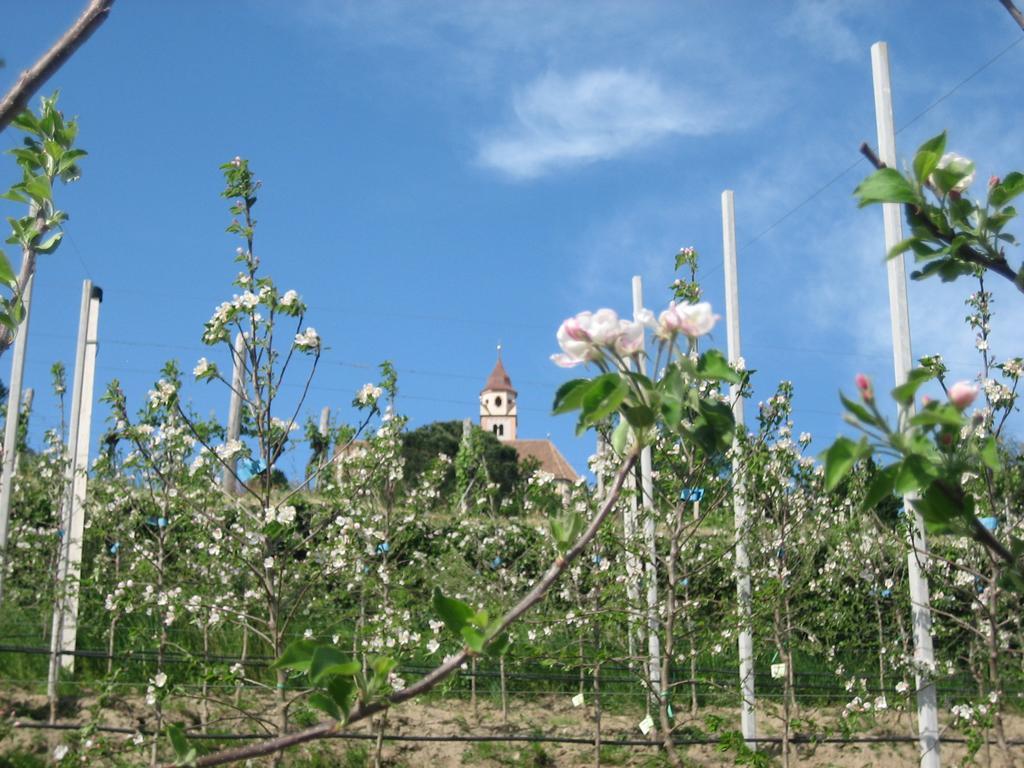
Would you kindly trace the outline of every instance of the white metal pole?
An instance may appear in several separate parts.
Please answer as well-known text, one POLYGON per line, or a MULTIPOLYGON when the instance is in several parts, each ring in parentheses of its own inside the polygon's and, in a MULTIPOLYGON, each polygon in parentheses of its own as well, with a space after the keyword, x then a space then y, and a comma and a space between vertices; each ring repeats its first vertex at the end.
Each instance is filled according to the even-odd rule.
POLYGON ((57 694, 57 684, 60 666, 60 656, 63 620, 65 615, 67 569, 69 553, 72 486, 75 473, 75 460, 77 456, 78 435, 84 365, 92 287, 91 280, 84 280, 83 284, 72 393, 69 441, 65 449, 65 488, 62 498, 60 517, 60 531, 61 535, 55 583, 55 598, 51 634, 51 652, 48 679, 48 697, 53 703, 57 694))
MULTIPOLYGON (((662 695, 661 674, 661 659, 659 629, 660 622, 659 617, 655 528, 655 514, 653 494, 652 457, 651 449, 649 445, 642 450, 640 460, 642 506, 644 510, 644 535, 647 552, 647 561, 645 565, 647 584, 647 614, 649 675, 653 700, 659 704, 662 695)), ((641 276, 633 276, 632 281, 632 294, 634 317, 643 310, 642 281, 641 276)), ((641 373, 646 373, 646 364, 642 358, 638 358, 637 367, 641 373)), ((646 347, 646 333, 643 346, 646 347)))
MULTIPOLYGON (((240 439, 241 425, 242 390, 245 385, 244 379, 246 347, 244 337, 239 332, 235 338, 233 349, 233 367, 227 429, 227 442, 240 439)), ((234 492, 237 488, 236 478, 237 464, 237 457, 231 457, 227 462, 230 468, 223 471, 222 486, 227 492, 234 492)))
POLYGON ((80 400, 70 517, 68 529, 67 592, 64 617, 61 628, 61 649, 66 652, 61 659, 62 667, 69 672, 74 670, 79 600, 84 523, 89 461, 89 450, 94 393, 96 359, 98 347, 98 327, 102 290, 94 285, 90 293, 90 303, 80 400))
POLYGON ((8 566, 6 555, 9 525, 9 514, 14 471, 17 457, 17 436, 24 369, 24 363, 27 347, 32 288, 34 283, 34 275, 30 275, 22 296, 24 319, 17 331, 13 352, 7 415, 4 434, 2 470, 0 470, 0 604, 2 604, 4 579, 8 566))
MULTIPOLYGON (((751 582, 749 572, 749 559, 746 546, 747 518, 743 469, 740 457, 738 438, 734 437, 732 476, 734 501, 735 557, 737 592, 740 623, 738 641, 740 682, 742 698, 741 705, 741 732, 751 749, 757 749, 753 647, 751 627, 751 582)), ((724 265, 728 354, 730 363, 735 364, 741 355, 734 197, 732 190, 726 190, 721 195, 722 209, 724 265)), ((745 428, 744 404, 739 385, 730 385, 730 395, 737 432, 745 428)))
MULTIPOLYGON (((940 754, 936 689, 929 672, 934 670, 934 660, 929 585, 921 569, 929 557, 921 516, 914 507, 912 494, 903 498, 912 516, 911 550, 908 556, 908 575, 912 612, 921 768, 939 768, 940 754)), ((912 366, 910 327, 905 262, 902 254, 887 260, 888 283, 896 385, 904 383, 912 366)), ((886 42, 877 42, 871 48, 876 120, 880 159, 890 167, 896 167, 895 135, 891 87, 891 72, 886 42)), ((884 204, 883 211, 886 253, 903 240, 900 204, 884 204)), ((913 404, 899 411, 902 423, 913 414, 913 404)))

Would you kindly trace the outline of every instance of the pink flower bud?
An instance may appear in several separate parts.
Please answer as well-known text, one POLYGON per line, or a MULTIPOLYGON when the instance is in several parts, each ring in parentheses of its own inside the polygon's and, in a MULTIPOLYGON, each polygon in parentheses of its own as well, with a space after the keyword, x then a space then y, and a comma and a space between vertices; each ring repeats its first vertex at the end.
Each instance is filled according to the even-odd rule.
POLYGON ((988 185, 989 189, 992 189, 1000 183, 1000 177, 996 175, 992 175, 989 180, 988 185))
POLYGON ((979 389, 977 385, 965 381, 961 381, 953 385, 949 390, 949 400, 958 410, 962 411, 972 404, 978 395, 979 389))
POLYGON ((871 402, 873 399, 873 393, 871 381, 864 373, 858 373, 855 377, 855 383, 862 397, 865 402, 871 402))
POLYGON ((927 395, 923 395, 922 398, 922 405, 926 407, 933 402, 933 398, 927 395))

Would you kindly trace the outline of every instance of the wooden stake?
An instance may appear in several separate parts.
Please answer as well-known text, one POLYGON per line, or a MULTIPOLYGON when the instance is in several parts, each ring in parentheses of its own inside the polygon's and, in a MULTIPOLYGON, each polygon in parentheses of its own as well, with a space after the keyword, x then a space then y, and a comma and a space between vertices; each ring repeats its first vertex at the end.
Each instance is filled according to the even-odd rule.
MULTIPOLYGON (((749 574, 749 560, 746 543, 747 523, 743 469, 738 454, 738 439, 734 436, 733 447, 734 454, 732 472, 734 506, 735 554, 737 593, 740 621, 738 642, 741 695, 741 731, 750 749, 757 749, 753 648, 751 626, 751 582, 749 574)), ((737 260, 735 225, 734 194, 730 189, 722 193, 723 244, 728 356, 731 364, 735 364, 742 356, 740 338, 737 260)), ((743 399, 738 385, 730 385, 730 396, 737 431, 745 428, 743 399)))
MULTIPOLYGON (((924 533, 923 521, 913 505, 914 495, 904 496, 905 510, 914 518, 908 560, 908 579, 911 599, 918 712, 918 726, 922 768, 939 768, 940 759, 936 688, 927 674, 922 675, 921 670, 934 670, 929 584, 921 569, 928 561, 928 547, 924 533)), ((911 341, 905 264, 903 254, 887 260, 888 282, 896 386, 905 382, 912 365, 911 341)), ((877 42, 871 48, 876 120, 880 160, 890 167, 896 167, 895 133, 891 89, 891 72, 886 42, 877 42)), ((886 253, 903 240, 900 204, 883 204, 886 253)), ((913 415, 913 403, 906 407, 901 406, 899 415, 901 426, 913 415)))
POLYGON ((31 304, 31 295, 34 279, 30 276, 23 294, 24 319, 19 329, 15 340, 10 379, 10 387, 8 397, 8 409, 4 434, 2 471, 0 471, 0 604, 2 604, 3 596, 4 577, 8 567, 6 556, 9 524, 9 515, 14 469, 17 459, 17 435, 19 419, 19 409, 16 404, 20 403, 29 328, 29 319, 31 304))

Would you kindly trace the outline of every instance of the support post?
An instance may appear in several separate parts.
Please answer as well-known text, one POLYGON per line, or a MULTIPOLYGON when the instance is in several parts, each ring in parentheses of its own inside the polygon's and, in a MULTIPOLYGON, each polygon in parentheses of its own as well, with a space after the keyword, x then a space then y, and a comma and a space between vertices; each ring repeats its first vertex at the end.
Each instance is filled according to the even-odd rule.
POLYGON ((61 630, 61 649, 67 653, 62 656, 62 666, 66 671, 73 672, 76 644, 86 495, 88 478, 92 409, 93 411, 96 358, 98 347, 98 327, 100 308, 102 301, 102 289, 92 286, 90 292, 89 315, 79 409, 79 418, 72 485, 70 520, 67 541, 68 550, 66 611, 61 630))
MULTIPOLYGON (((747 517, 743 468, 740 456, 738 438, 734 436, 732 474, 734 513, 736 582, 740 623, 738 639, 739 671, 741 694, 741 732, 751 750, 757 748, 753 647, 751 627, 751 582, 749 572, 749 560, 746 543, 747 531, 747 517)), ((733 191, 727 190, 721 193, 728 357, 731 364, 737 363, 742 356, 740 338, 737 260, 734 199, 733 191)), ((737 432, 744 428, 744 404, 739 385, 732 384, 729 391, 737 432)))
MULTIPOLYGON (((931 626, 932 622, 928 581, 921 570, 929 555, 921 516, 914 506, 914 496, 909 494, 904 497, 904 506, 912 521, 911 548, 908 557, 908 578, 911 602, 917 696, 919 742, 922 768, 939 768, 940 754, 936 690, 929 674, 935 669, 931 626)), ((912 356, 905 262, 903 254, 887 260, 888 284, 896 386, 905 383, 912 366, 912 356)), ((890 167, 896 167, 895 135, 888 48, 886 42, 877 42, 871 48, 871 53, 879 158, 890 167)), ((903 240, 901 204, 883 204, 883 213, 886 253, 903 240)), ((901 426, 913 415, 913 403, 908 406, 901 406, 899 415, 901 426)))
POLYGON ((92 289, 91 280, 84 280, 83 285, 72 391, 69 439, 65 451, 65 484, 60 511, 59 548, 54 588, 55 597, 50 642, 50 655, 47 688, 51 721, 56 717, 57 687, 62 659, 62 640, 69 588, 67 580, 70 551, 70 534, 72 499, 81 411, 82 387, 92 289))
POLYGON ((20 402, 24 371, 24 363, 27 347, 32 290, 34 283, 34 276, 30 275, 22 295, 24 318, 16 336, 13 354, 8 397, 8 408, 4 434, 2 470, 0 470, 0 605, 2 605, 5 575, 9 566, 6 553, 8 537, 10 505, 14 471, 17 458, 17 435, 20 412, 18 406, 20 402))
MULTIPOLYGON (((659 703, 662 695, 661 676, 661 655, 659 631, 660 627, 657 582, 657 559, 655 532, 655 514, 653 494, 652 455, 650 445, 642 450, 640 460, 641 501, 644 512, 644 538, 647 551, 647 560, 645 564, 647 591, 648 660, 652 702, 659 703)), ((632 281, 632 296, 634 317, 643 310, 642 281, 641 276, 633 276, 632 281)), ((638 372, 647 373, 645 360, 642 356, 637 358, 638 372)), ((646 354, 646 332, 642 351, 646 354)))
MULTIPOLYGON (((240 439, 241 423, 242 392, 244 385, 245 362, 244 358, 246 351, 245 340, 241 333, 237 333, 235 338, 232 356, 233 367, 226 438, 227 442, 240 439)), ((222 487, 229 493, 238 490, 236 481, 237 463, 237 457, 234 456, 227 461, 231 471, 225 468, 222 479, 222 487)))

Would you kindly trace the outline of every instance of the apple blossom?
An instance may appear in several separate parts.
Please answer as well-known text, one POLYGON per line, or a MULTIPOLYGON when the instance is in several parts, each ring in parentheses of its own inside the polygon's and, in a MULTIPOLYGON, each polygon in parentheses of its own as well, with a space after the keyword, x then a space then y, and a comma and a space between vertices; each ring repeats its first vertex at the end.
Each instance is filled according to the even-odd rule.
POLYGON ((964 381, 960 381, 951 386, 948 393, 950 402, 958 409, 962 411, 972 404, 978 395, 979 389, 977 385, 964 381))
POLYGON ((319 349, 321 342, 319 335, 314 328, 309 327, 302 333, 296 334, 294 341, 294 345, 300 349, 305 350, 315 350, 319 349))
MULTIPOLYGON (((975 174, 973 162, 955 153, 946 153, 941 158, 936 167, 937 170, 949 169, 959 173, 967 174, 951 188, 949 192, 958 194, 963 192, 968 188, 975 178, 975 174)), ((937 187, 936 181, 933 175, 929 177, 929 181, 932 185, 937 187)))
POLYGON ((704 335, 711 331, 719 317, 712 312, 710 302, 701 302, 694 304, 672 302, 667 309, 659 315, 656 333, 660 338, 668 339, 680 332, 690 338, 696 338, 704 335))

